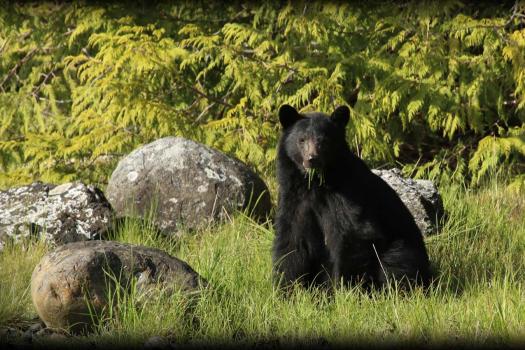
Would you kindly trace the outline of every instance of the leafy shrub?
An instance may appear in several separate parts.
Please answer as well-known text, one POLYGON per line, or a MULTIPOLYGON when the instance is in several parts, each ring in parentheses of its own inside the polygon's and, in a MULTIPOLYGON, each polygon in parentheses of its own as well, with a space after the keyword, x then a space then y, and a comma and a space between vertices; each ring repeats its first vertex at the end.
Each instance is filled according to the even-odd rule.
POLYGON ((39 179, 60 182, 81 178, 104 184, 119 158, 139 145, 167 135, 179 135, 198 140, 240 158, 264 174, 272 174, 278 130, 276 111, 282 103, 290 103, 303 111, 318 110, 328 111, 341 103, 353 106, 347 138, 357 153, 375 165, 398 163, 415 176, 451 179, 470 178, 474 185, 493 171, 504 168, 524 184, 525 132, 525 2, 471 5, 457 1, 349 4, 265 1, 261 4, 224 4, 220 2, 188 2, 175 5, 151 4, 23 3, 2 2, 0 16, 0 186, 39 179))

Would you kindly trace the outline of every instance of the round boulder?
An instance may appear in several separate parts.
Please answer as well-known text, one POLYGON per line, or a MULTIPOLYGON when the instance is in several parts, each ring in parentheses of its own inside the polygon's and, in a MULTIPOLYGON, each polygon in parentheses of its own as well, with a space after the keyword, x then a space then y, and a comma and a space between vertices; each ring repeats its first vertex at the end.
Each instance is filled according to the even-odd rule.
POLYGON ((38 314, 47 327, 55 329, 65 329, 75 333, 89 329, 93 324, 95 318, 108 306, 108 300, 117 288, 128 293, 133 285, 139 293, 150 291, 161 285, 166 291, 196 292, 207 284, 188 264, 158 249, 110 241, 87 241, 66 244, 59 247, 42 258, 33 271, 31 283, 31 292, 32 300, 38 314))
POLYGON ((118 216, 136 216, 145 217, 152 212, 157 226, 162 232, 170 234, 180 232, 181 228, 193 229, 205 226, 211 222, 219 221, 236 210, 246 210, 256 218, 265 219, 272 208, 268 189, 262 179, 241 162, 206 146, 190 140, 178 137, 165 137, 137 149, 121 160, 110 178, 106 192, 108 199, 118 216))

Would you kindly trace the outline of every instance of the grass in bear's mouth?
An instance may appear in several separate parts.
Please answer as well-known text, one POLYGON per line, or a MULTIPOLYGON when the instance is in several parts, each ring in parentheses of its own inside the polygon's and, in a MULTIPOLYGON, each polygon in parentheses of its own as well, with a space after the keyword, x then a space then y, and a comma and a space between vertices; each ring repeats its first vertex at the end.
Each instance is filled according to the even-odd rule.
POLYGON ((312 188, 311 187, 311 185, 316 174, 319 180, 319 186, 321 186, 324 184, 325 180, 323 171, 318 169, 312 168, 306 168, 306 176, 308 180, 308 189, 312 188))

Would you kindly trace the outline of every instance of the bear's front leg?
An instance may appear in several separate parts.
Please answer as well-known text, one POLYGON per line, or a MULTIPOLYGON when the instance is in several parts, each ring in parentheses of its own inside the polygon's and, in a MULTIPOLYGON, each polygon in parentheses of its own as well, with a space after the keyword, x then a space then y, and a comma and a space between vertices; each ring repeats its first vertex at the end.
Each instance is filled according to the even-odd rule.
POLYGON ((353 286, 360 283, 366 289, 370 283, 377 269, 377 259, 374 255, 373 245, 373 241, 357 239, 350 229, 343 230, 337 225, 323 225, 326 239, 326 248, 328 252, 331 265, 331 278, 332 282, 336 288, 340 286, 353 286))
POLYGON ((275 281, 279 287, 288 287, 297 282, 306 287, 322 285, 328 281, 329 277, 329 268, 326 267, 327 260, 327 252, 324 243, 324 238, 315 216, 312 210, 305 206, 296 207, 295 213, 278 213, 276 220, 276 235, 273 246, 273 253, 274 275, 275 281))

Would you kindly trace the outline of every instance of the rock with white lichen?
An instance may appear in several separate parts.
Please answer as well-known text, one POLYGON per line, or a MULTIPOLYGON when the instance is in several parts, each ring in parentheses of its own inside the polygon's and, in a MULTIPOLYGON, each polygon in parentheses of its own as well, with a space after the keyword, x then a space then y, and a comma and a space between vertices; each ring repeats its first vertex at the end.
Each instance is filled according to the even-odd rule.
POLYGON ((255 218, 264 219, 269 215, 271 204, 268 189, 263 180, 243 163, 207 146, 179 137, 165 137, 137 149, 122 159, 113 173, 108 184, 106 194, 117 215, 121 217, 130 216, 147 217, 151 212, 158 228, 163 232, 169 234, 180 234, 181 228, 192 229, 204 227, 210 223, 219 221, 238 210, 247 212, 255 218))
POLYGON ((371 170, 378 175, 394 189, 412 214, 419 228, 424 236, 430 235, 438 232, 438 225, 441 221, 445 213, 441 197, 436 187, 432 181, 428 180, 416 180, 409 178, 403 177, 399 169, 394 168, 387 170, 371 170))
POLYGON ((101 191, 95 187, 78 182, 55 185, 36 182, 31 185, 8 189, 0 192, 0 250, 8 241, 17 242, 23 238, 31 236, 40 237, 54 244, 61 244, 71 242, 96 239, 101 238, 106 233, 110 226, 113 213, 110 205, 101 191))

